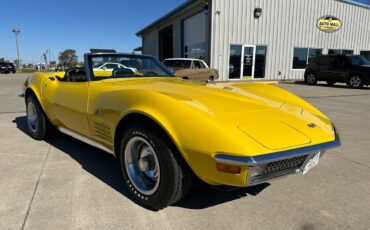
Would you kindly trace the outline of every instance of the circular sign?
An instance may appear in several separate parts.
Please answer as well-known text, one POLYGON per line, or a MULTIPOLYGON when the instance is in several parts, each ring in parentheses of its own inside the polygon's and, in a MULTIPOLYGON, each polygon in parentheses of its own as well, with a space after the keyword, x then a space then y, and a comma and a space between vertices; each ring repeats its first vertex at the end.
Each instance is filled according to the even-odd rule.
POLYGON ((317 26, 321 31, 329 33, 337 31, 341 28, 342 24, 342 21, 336 17, 332 16, 322 16, 317 22, 317 26))

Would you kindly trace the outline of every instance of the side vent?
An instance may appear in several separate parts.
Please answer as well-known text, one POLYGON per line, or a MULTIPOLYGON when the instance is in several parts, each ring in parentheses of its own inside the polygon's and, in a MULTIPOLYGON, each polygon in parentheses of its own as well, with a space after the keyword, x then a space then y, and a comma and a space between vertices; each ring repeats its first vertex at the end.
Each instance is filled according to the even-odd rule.
POLYGON ((111 143, 112 143, 112 141, 111 128, 108 126, 100 122, 94 122, 93 125, 93 135, 98 138, 106 142, 111 143))

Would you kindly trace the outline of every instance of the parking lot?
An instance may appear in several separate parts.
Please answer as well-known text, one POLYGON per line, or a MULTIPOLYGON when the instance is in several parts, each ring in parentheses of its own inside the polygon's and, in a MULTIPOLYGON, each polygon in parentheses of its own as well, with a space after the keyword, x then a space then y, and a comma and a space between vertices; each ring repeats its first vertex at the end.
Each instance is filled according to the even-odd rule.
POLYGON ((329 87, 325 85, 311 86, 292 83, 279 83, 280 87, 287 89, 303 97, 321 110, 333 120, 340 132, 342 140, 342 148, 332 150, 322 158, 319 165, 306 175, 293 176, 254 187, 225 192, 197 182, 188 197, 179 203, 162 211, 154 212, 141 207, 132 200, 122 181, 119 165, 112 156, 63 134, 58 134, 50 141, 36 141, 27 135, 24 101, 17 96, 21 91, 22 84, 26 78, 26 74, 0 75, 0 229, 191 229, 370 229, 370 223, 370 130, 370 88, 357 90, 348 88, 343 85, 329 87))

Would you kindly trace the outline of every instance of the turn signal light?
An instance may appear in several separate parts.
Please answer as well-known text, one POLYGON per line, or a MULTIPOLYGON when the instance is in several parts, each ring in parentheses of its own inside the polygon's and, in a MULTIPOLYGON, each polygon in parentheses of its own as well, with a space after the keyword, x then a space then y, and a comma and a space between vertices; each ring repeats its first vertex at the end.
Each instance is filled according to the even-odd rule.
POLYGON ((226 172, 228 173, 239 174, 241 171, 241 167, 239 166, 228 165, 219 163, 217 163, 217 167, 218 171, 226 172))

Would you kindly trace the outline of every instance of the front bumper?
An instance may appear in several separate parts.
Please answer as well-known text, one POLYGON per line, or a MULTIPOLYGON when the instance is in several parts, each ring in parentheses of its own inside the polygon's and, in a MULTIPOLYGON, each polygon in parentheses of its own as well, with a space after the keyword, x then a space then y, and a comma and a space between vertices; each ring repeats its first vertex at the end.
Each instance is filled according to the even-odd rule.
POLYGON ((266 182, 270 180, 293 174, 302 173, 304 168, 309 161, 319 153, 321 157, 327 149, 339 147, 341 143, 339 136, 336 131, 336 137, 334 141, 324 143, 320 144, 296 149, 269 154, 251 157, 235 156, 224 154, 218 154, 214 157, 217 163, 228 164, 242 166, 247 166, 248 172, 246 183, 249 186, 266 182))

